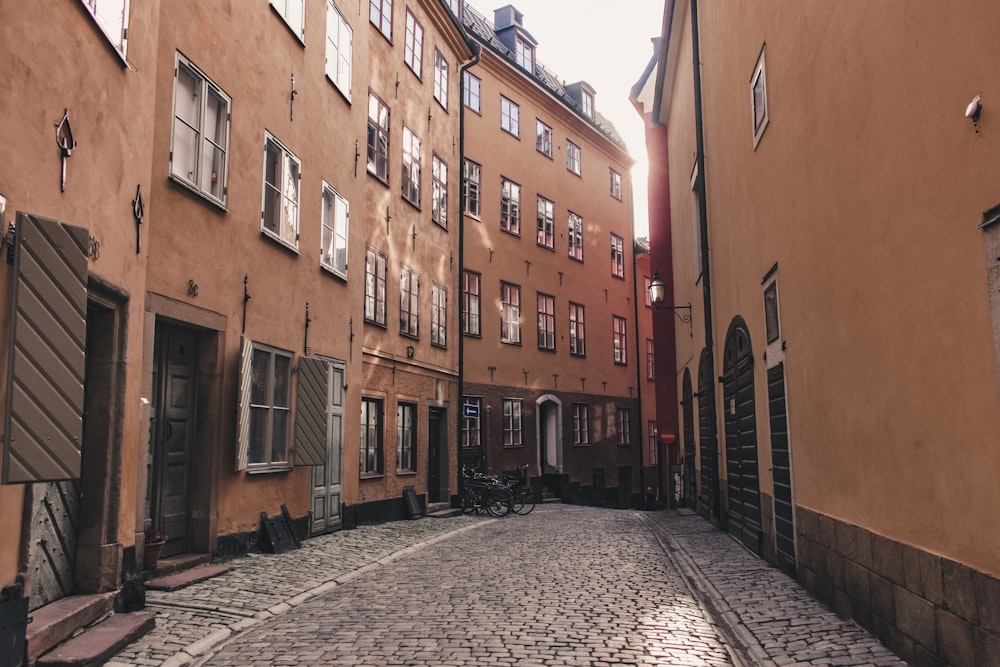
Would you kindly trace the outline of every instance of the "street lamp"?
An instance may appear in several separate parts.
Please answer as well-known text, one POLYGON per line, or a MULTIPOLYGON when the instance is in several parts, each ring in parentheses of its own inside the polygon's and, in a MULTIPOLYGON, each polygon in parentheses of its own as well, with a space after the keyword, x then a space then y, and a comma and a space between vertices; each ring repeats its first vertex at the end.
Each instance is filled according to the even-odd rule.
POLYGON ((671 310, 683 323, 691 323, 691 304, 679 306, 663 306, 666 294, 666 285, 656 270, 649 287, 649 292, 650 300, 654 308, 662 310, 671 310), (688 311, 684 314, 677 312, 681 310, 688 311))

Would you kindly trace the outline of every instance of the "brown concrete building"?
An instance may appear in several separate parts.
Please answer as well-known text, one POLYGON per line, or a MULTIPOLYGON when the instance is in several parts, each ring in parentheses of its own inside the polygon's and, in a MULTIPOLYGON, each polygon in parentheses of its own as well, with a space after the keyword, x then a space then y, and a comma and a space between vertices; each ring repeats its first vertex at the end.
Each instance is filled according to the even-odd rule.
POLYGON ((463 80, 465 105, 463 307, 463 400, 467 416, 462 425, 463 462, 501 472, 527 465, 529 474, 544 481, 564 498, 631 506, 639 493, 644 428, 639 401, 641 359, 637 359, 630 173, 632 162, 619 136, 595 106, 596 92, 585 82, 565 85, 534 59, 537 42, 524 26, 521 12, 508 4, 488 19, 466 6, 463 23, 480 47, 480 57, 463 80))
POLYGON ((1000 430, 1000 323, 998 191, 994 175, 1000 166, 992 101, 1000 97, 993 68, 1000 50, 988 27, 1000 21, 1000 8, 993 2, 970 0, 943 9, 938 3, 876 4, 855 12, 783 2, 705 3, 667 0, 652 115, 666 128, 674 304, 693 303, 694 338, 677 323, 676 354, 685 446, 697 452, 698 508, 757 552, 788 570, 842 615, 851 616, 915 664, 995 665, 1000 647, 1000 533, 990 528, 1000 503, 998 434, 1000 430))

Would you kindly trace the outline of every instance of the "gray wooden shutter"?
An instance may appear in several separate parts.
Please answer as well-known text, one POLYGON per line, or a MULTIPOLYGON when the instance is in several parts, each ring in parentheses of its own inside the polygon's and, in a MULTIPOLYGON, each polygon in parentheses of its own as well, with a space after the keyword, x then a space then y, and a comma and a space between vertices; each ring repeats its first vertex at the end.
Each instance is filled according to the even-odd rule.
POLYGON ((327 416, 329 372, 327 362, 320 360, 301 356, 298 361, 296 406, 295 439, 296 463, 302 465, 325 465, 327 448, 327 416))
POLYGON ((87 251, 90 233, 85 229, 18 212, 16 217, 15 250, 9 314, 11 325, 7 375, 3 478, 5 483, 48 481, 79 478, 82 442, 87 299, 87 251))
POLYGON ((246 469, 248 465, 250 426, 250 412, 252 373, 253 343, 248 339, 241 336, 239 384, 237 400, 237 438, 236 471, 241 471, 246 469))

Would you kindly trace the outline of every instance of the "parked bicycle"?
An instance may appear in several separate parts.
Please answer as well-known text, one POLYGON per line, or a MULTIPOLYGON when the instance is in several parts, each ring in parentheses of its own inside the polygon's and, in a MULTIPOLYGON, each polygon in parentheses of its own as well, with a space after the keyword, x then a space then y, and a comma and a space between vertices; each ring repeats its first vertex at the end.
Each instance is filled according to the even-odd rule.
POLYGON ((463 470, 464 483, 461 501, 463 512, 480 514, 485 512, 494 517, 503 517, 510 513, 513 507, 514 497, 510 490, 494 477, 480 473, 465 466, 463 470))
POLYGON ((504 473, 504 482, 506 487, 511 493, 513 498, 512 505, 512 511, 520 515, 525 515, 531 512, 535 507, 537 499, 527 474, 528 465, 520 465, 517 474, 504 473))

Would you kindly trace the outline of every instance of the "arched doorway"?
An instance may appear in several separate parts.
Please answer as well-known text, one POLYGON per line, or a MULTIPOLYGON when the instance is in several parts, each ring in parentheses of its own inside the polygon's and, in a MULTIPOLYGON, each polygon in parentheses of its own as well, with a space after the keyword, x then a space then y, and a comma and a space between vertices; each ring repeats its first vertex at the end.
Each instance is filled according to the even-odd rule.
POLYGON ((717 448, 714 435, 714 389, 712 371, 707 362, 707 350, 703 350, 700 357, 698 378, 699 416, 699 440, 701 465, 699 513, 718 522, 719 512, 716 503, 718 478, 717 461, 717 448))
POLYGON ((723 388, 725 419, 727 485, 728 493, 727 530, 755 552, 760 553, 762 542, 754 382, 752 348, 747 327, 742 318, 736 316, 730 325, 724 348, 723 377, 723 388))
POLYGON ((696 449, 694 433, 694 400, 690 369, 685 368, 682 383, 682 390, 683 424, 682 428, 684 457, 683 464, 683 493, 684 505, 689 508, 695 508, 697 504, 696 455, 696 449))
POLYGON ((547 394, 538 398, 536 402, 536 424, 540 466, 543 474, 560 474, 563 470, 562 429, 561 402, 555 395, 547 394))

